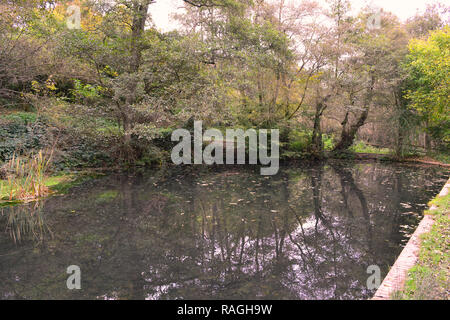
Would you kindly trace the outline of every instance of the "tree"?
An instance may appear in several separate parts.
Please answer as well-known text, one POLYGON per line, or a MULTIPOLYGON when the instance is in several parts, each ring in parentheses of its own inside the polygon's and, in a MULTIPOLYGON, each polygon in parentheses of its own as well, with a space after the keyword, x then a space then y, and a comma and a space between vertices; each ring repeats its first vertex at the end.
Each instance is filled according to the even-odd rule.
MULTIPOLYGON (((450 95, 450 27, 447 26, 441 30, 432 32, 427 40, 423 40, 415 39, 410 42, 408 60, 406 67, 408 71, 410 83, 412 87, 407 92, 406 96, 410 101, 410 107, 417 112, 425 125, 425 129, 435 140, 438 145, 446 145, 447 147, 450 142, 450 103, 449 99, 450 95)), ((427 149, 430 149, 430 144, 428 140, 427 149)))
POLYGON ((186 32, 198 34, 207 49, 207 54, 203 62, 208 65, 207 72, 217 78, 214 90, 225 98, 220 103, 221 107, 234 115, 238 122, 259 126, 274 125, 279 117, 279 100, 281 83, 291 67, 292 61, 292 54, 289 48, 289 41, 285 34, 280 30, 273 12, 264 1, 259 1, 254 4, 242 5, 238 11, 233 7, 217 7, 187 8, 187 13, 178 18, 183 22, 186 32))
POLYGON ((72 57, 96 71, 96 77, 87 82, 90 89, 86 91, 86 83, 80 83, 77 92, 81 94, 86 93, 92 98, 97 98, 89 103, 102 114, 112 112, 123 132, 123 154, 130 160, 136 156, 136 150, 142 145, 132 141, 133 136, 151 138, 157 136, 158 126, 168 126, 168 118, 176 114, 181 119, 183 107, 189 105, 189 110, 199 113, 203 103, 202 96, 208 94, 209 83, 202 72, 203 44, 194 36, 183 37, 175 33, 163 35, 146 26, 149 18, 148 9, 152 1, 123 0, 114 2, 106 1, 97 1, 93 7, 94 13, 100 15, 101 19, 95 20, 90 28, 84 28, 80 30, 68 30, 61 35, 61 49, 67 56, 72 57))
POLYGON ((326 110, 333 104, 339 104, 339 95, 341 91, 342 81, 346 73, 344 61, 350 52, 350 48, 347 43, 346 38, 351 26, 348 15, 350 8, 350 3, 346 0, 334 0, 329 2, 330 6, 326 15, 331 23, 331 27, 326 30, 326 35, 322 38, 323 45, 319 47, 319 54, 315 56, 318 57, 320 62, 318 64, 321 73, 319 78, 320 82, 316 86, 316 93, 314 105, 314 113, 313 128, 311 140, 310 152, 317 157, 321 157, 323 152, 321 120, 326 110))
POLYGON ((414 17, 409 18, 406 23, 406 29, 412 37, 417 38, 427 38, 430 31, 438 30, 444 27, 446 19, 444 17, 450 13, 450 8, 438 3, 432 4, 427 4, 426 10, 421 14, 417 13, 414 17))
POLYGON ((19 105, 21 100, 23 101, 23 93, 31 90, 31 82, 39 77, 47 80, 53 70, 53 66, 51 55, 47 50, 50 38, 48 27, 50 26, 40 22, 41 19, 52 24, 52 22, 45 7, 46 1, 3 1, 0 5, 0 99, 7 101, 15 100, 14 103, 19 105))
POLYGON ((353 27, 349 30, 349 34, 346 38, 346 43, 349 47, 346 57, 343 62, 343 74, 341 84, 341 89, 348 104, 344 105, 345 113, 344 119, 341 123, 342 127, 340 139, 336 145, 333 151, 340 151, 347 150, 354 142, 357 132, 366 122, 371 108, 375 103, 374 99, 378 93, 383 92, 383 87, 382 80, 390 76, 388 72, 395 68, 395 62, 389 58, 395 51, 394 45, 397 35, 395 29, 398 24, 388 13, 380 12, 380 29, 372 29, 368 27, 367 22, 371 15, 375 13, 370 10, 363 12, 353 21, 353 27))

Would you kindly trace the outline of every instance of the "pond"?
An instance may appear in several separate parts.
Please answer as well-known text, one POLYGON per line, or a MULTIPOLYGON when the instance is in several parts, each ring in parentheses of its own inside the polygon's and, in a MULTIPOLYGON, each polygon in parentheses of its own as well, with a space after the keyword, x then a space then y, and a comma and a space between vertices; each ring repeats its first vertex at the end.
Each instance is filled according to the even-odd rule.
POLYGON ((115 174, 87 182, 72 189, 68 195, 51 197, 43 202, 3 209, 0 215, 0 299, 368 299, 375 293, 367 288, 367 268, 372 265, 379 266, 383 278, 417 226, 427 202, 437 194, 445 183, 449 172, 441 168, 367 162, 328 162, 315 164, 298 162, 281 168, 277 176, 260 176, 258 168, 245 166, 206 167, 202 166, 180 167, 131 175, 115 174), (67 268, 76 264, 81 270, 81 290, 67 290, 67 268))

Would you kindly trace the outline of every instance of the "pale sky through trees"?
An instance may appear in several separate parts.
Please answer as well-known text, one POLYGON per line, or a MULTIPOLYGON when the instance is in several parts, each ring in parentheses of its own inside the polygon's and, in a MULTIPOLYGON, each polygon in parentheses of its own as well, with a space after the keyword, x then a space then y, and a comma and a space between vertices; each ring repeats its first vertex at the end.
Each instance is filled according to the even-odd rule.
MULTIPOLYGON (((368 4, 374 7, 379 7, 392 12, 398 16, 401 20, 405 20, 409 17, 413 16, 418 11, 424 11, 427 5, 437 1, 423 0, 351 0, 352 9, 357 11, 368 4)), ((177 8, 181 8, 183 5, 183 0, 157 0, 156 3, 152 4, 150 8, 150 12, 153 20, 157 28, 167 32, 176 28, 178 24, 175 20, 171 18, 171 14, 177 11, 177 8)), ((439 2, 450 5, 450 0, 442 0, 439 2)), ((319 2, 326 2, 326 0, 319 0, 319 2)))

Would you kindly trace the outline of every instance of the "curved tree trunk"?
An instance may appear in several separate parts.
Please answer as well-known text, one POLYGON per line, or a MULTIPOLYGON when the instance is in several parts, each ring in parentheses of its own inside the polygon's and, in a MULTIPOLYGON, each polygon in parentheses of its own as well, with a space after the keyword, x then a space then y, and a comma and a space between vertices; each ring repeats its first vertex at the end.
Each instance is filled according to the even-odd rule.
MULTIPOLYGON (((364 125, 368 115, 369 109, 370 108, 366 108, 361 114, 356 123, 352 125, 347 130, 347 124, 345 123, 341 134, 341 138, 339 142, 334 149, 334 151, 341 151, 346 150, 353 144, 356 134, 360 127, 364 125)), ((348 120, 348 113, 345 120, 348 120)))
POLYGON ((347 128, 348 121, 348 117, 349 113, 347 112, 346 116, 342 124, 343 126, 341 134, 341 138, 339 142, 336 146, 333 151, 342 151, 346 150, 353 144, 356 134, 360 127, 364 125, 369 113, 369 108, 372 101, 375 81, 375 78, 372 71, 372 73, 370 76, 370 81, 366 96, 364 100, 364 108, 358 119, 354 124, 347 128))

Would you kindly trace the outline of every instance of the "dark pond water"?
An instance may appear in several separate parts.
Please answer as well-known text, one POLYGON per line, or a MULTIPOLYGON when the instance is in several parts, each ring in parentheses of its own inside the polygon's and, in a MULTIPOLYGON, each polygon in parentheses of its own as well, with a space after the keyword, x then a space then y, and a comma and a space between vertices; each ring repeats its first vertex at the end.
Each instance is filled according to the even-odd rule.
POLYGON ((416 226, 427 203, 441 189, 449 173, 443 169, 369 163, 346 164, 335 162, 322 164, 297 164, 281 168, 278 175, 271 177, 260 176, 258 168, 238 167, 194 167, 148 172, 134 176, 114 175, 95 180, 75 188, 66 196, 54 197, 38 204, 4 209, 0 216, 0 299, 294 299, 363 299, 371 297, 375 290, 367 290, 367 266, 378 265, 384 277, 416 226), (66 268, 77 264, 81 269, 81 290, 68 290, 66 268))

